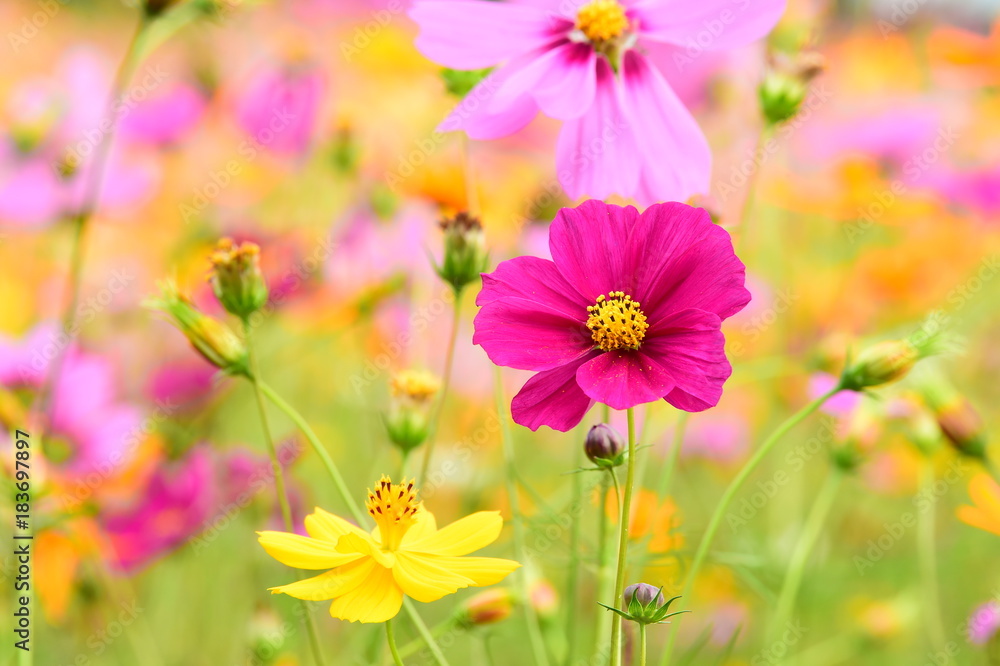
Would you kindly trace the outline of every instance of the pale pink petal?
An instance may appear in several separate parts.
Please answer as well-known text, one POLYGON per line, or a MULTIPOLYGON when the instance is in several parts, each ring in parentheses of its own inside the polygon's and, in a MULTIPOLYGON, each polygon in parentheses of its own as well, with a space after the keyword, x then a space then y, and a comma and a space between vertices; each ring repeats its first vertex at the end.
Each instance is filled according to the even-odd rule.
POLYGON ((566 33, 573 27, 571 22, 534 7, 481 0, 417 0, 408 14, 418 25, 421 31, 414 44, 428 58, 444 66, 464 70, 478 69, 495 65, 512 57, 540 47, 560 32, 566 33))
POLYGON ((641 37, 687 46, 693 57, 704 51, 729 49, 747 44, 767 35, 784 13, 786 2, 782 0, 642 0, 634 5, 633 11, 638 20, 641 37))
POLYGON ((683 201, 695 194, 708 193, 711 173, 711 153, 707 140, 697 123, 657 70, 650 65, 648 59, 632 50, 625 55, 622 76, 626 108, 635 132, 637 146, 642 155, 640 182, 636 198, 643 204, 648 205, 660 201, 683 201))
POLYGON ((439 125, 437 131, 444 132, 464 130, 471 139, 484 140, 499 138, 516 132, 528 124, 538 113, 538 106, 530 95, 509 96, 501 101, 496 99, 497 93, 507 80, 517 75, 532 59, 531 55, 519 57, 495 70, 474 88, 466 96, 439 125))
POLYGON ((515 98, 530 94, 546 115, 561 120, 568 120, 580 117, 589 109, 594 99, 596 84, 596 55, 594 49, 588 44, 566 40, 549 47, 514 75, 509 77, 497 92, 494 103, 502 105, 515 98))
POLYGON ((526 382, 520 391, 512 400, 511 409, 513 420, 517 423, 534 431, 542 425, 564 432, 568 431, 577 425, 595 402, 583 392, 576 380, 577 369, 584 363, 598 353, 593 352, 576 361, 554 369, 538 373, 526 382))
POLYGON ((614 409, 622 410, 663 398, 674 387, 676 380, 660 361, 647 355, 641 350, 634 350, 604 352, 581 366, 576 373, 577 381, 582 389, 589 397, 614 409))
POLYGON ((559 181, 569 196, 575 199, 585 195, 601 199, 613 194, 632 196, 638 187, 640 160, 635 138, 638 128, 630 125, 629 119, 624 110, 621 92, 609 63, 603 57, 597 59, 596 92, 593 103, 583 116, 565 123, 557 139, 556 160, 559 181))

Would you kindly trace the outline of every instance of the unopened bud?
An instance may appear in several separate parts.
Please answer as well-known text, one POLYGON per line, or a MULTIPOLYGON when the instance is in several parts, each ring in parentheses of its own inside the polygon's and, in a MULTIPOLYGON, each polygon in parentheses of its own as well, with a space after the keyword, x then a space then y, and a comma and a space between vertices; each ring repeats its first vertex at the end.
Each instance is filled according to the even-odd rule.
POLYGON ((235 243, 231 238, 222 238, 209 258, 212 266, 209 279, 216 297, 228 312, 244 320, 265 305, 269 296, 268 288, 260 269, 259 262, 260 247, 251 242, 235 243))
POLYGON ((980 416, 969 400, 963 395, 942 376, 936 375, 922 381, 920 387, 923 398, 933 414, 941 433, 954 448, 966 456, 982 459, 986 457, 987 441, 986 432, 980 416))
POLYGON ((259 664, 271 664, 283 650, 290 632, 283 624, 279 616, 272 610, 268 608, 261 608, 252 615, 247 627, 248 642, 259 664))
POLYGON ((558 613, 559 603, 559 598, 558 593, 553 585, 547 579, 538 579, 532 583, 529 592, 529 601, 534 609, 537 616, 543 620, 553 620, 558 613))
POLYGON ((392 397, 392 406, 389 414, 384 421, 390 441, 406 453, 423 443, 429 434, 429 421, 428 414, 431 402, 440 388, 440 382, 436 376, 426 371, 416 370, 406 370, 399 373, 392 378, 390 389, 392 397))
POLYGON ((926 334, 919 332, 905 339, 884 341, 867 349, 845 368, 841 378, 841 388, 849 390, 860 391, 867 388, 879 386, 900 380, 909 373, 919 360, 942 352, 948 348, 945 339, 941 334, 926 334))
POLYGON ((514 605, 514 597, 510 590, 503 588, 493 588, 479 593, 467 599, 458 611, 457 620, 460 626, 466 627, 479 626, 493 624, 503 621, 511 615, 514 605))
POLYGON ((444 252, 442 264, 435 267, 437 273, 446 282, 452 286, 456 293, 461 291, 465 286, 480 279, 480 274, 487 269, 488 253, 486 249, 485 236, 479 219, 464 212, 441 221, 440 225, 444 232, 444 252))
POLYGON ((249 376, 247 351, 241 340, 224 324, 200 312, 188 298, 180 293, 173 282, 168 281, 160 284, 161 293, 159 298, 148 299, 144 304, 147 308, 161 312, 184 334, 195 349, 212 364, 229 374, 249 376))
POLYGON ((679 596, 667 601, 662 593, 662 589, 645 583, 636 583, 625 588, 623 598, 625 609, 621 610, 605 606, 625 619, 642 624, 654 624, 663 622, 668 618, 687 611, 670 612, 670 606, 679 596))
POLYGON ((455 70, 446 68, 442 70, 441 75, 448 93, 462 99, 491 72, 492 68, 479 69, 475 70, 455 70))
POLYGON ((780 54, 771 57, 769 70, 758 90, 763 115, 769 125, 777 125, 794 117, 799 111, 808 93, 808 84, 824 70, 823 57, 816 53, 805 52, 793 57, 780 54))
POLYGON ((151 18, 159 15, 174 5, 178 4, 183 0, 145 0, 143 7, 146 16, 151 18))
POLYGON ((657 608, 661 606, 665 603, 665 599, 662 593, 662 588, 658 588, 645 583, 638 583, 627 586, 624 592, 624 601, 627 606, 634 600, 643 606, 654 604, 657 608))
POLYGON ((610 425, 601 423, 593 426, 588 432, 584 446, 587 457, 596 465, 609 468, 622 465, 624 461, 626 442, 620 433, 610 425))

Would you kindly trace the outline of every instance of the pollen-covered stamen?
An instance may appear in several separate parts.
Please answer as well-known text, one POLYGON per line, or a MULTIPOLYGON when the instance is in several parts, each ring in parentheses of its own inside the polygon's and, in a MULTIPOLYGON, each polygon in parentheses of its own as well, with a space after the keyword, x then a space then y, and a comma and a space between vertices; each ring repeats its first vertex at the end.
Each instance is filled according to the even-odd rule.
POLYGON ((629 21, 624 7, 616 0, 593 0, 579 8, 576 19, 576 28, 582 32, 590 41, 598 43, 610 41, 618 38, 625 32, 629 25, 629 21))
POLYGON ((398 547, 404 534, 415 522, 414 518, 419 506, 416 498, 417 493, 412 480, 397 484, 393 484, 388 476, 383 475, 373 491, 369 490, 366 508, 379 527, 382 549, 391 551, 398 547))
POLYGON ((619 290, 597 297, 595 305, 587 307, 589 315, 587 326, 592 332, 592 340, 602 351, 611 351, 625 349, 637 349, 643 340, 649 326, 639 303, 632 300, 630 296, 619 290))

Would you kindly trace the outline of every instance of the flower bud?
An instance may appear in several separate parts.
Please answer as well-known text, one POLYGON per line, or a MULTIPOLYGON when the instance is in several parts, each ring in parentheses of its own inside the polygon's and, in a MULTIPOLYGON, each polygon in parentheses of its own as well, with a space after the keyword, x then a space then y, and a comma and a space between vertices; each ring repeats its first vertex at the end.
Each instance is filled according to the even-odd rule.
POLYGON ((769 125, 777 125, 793 118, 799 111, 807 95, 809 82, 821 73, 825 66, 821 55, 806 51, 794 57, 778 54, 771 57, 769 70, 758 90, 763 115, 769 125))
POLYGON ((264 664, 270 664, 274 662, 285 646, 289 632, 275 612, 268 608, 259 608, 251 617, 247 627, 247 635, 248 641, 257 663, 264 664))
POLYGON ((440 383, 436 376, 426 371, 414 370, 404 370, 392 378, 390 389, 392 400, 392 406, 389 414, 385 421, 387 431, 390 441, 404 451, 408 452, 425 441, 429 432, 429 423, 428 412, 433 398, 440 388, 440 383))
POLYGON ((473 70, 455 70, 446 68, 441 71, 441 76, 448 93, 459 98, 463 98, 477 85, 490 74, 493 68, 489 68, 473 70))
POLYGON ((584 447, 587 456, 596 466, 609 468, 622 465, 624 461, 626 442, 620 433, 610 425, 601 423, 593 426, 587 434, 584 447))
POLYGON ((941 433, 954 448, 964 455, 982 460, 986 457, 987 441, 984 425, 978 413, 967 398, 956 389, 943 377, 935 377, 922 382, 921 392, 926 403, 930 407, 941 433))
POLYGON ((558 615, 559 601, 558 594, 554 586, 547 579, 537 579, 531 584, 529 592, 529 601, 533 607, 538 617, 542 620, 552 620, 558 615))
POLYGON ((625 619, 642 624, 650 624, 663 623, 667 618, 689 611, 669 612, 670 605, 679 597, 667 600, 663 596, 662 589, 643 583, 629 585, 624 591, 623 599, 625 607, 624 611, 605 606, 625 619))
POLYGON ((228 374, 249 376, 247 351, 241 340, 224 324, 200 312, 188 298, 180 293, 173 282, 168 281, 160 284, 161 293, 160 298, 148 299, 144 304, 147 308, 164 313, 187 338, 194 348, 208 361, 228 374))
POLYGON ((442 264, 435 267, 436 273, 458 293, 467 285, 480 279, 480 274, 487 269, 488 257, 483 230, 479 219, 463 212, 441 221, 440 225, 444 232, 444 255, 442 264))
POLYGON ((937 332, 931 333, 920 331, 904 339, 883 341, 867 349, 847 365, 841 377, 841 385, 843 389, 857 391, 898 381, 908 374, 919 360, 947 350, 947 343, 944 337, 937 332))
POLYGON ((209 258, 212 265, 209 279, 216 297, 228 312, 244 320, 262 307, 268 300, 269 292, 259 266, 260 247, 250 242, 236 244, 231 238, 222 238, 209 258))
POLYGON ((510 590, 505 588, 493 588, 479 593, 467 599, 458 612, 457 621, 460 626, 466 628, 497 623, 502 621, 511 615, 514 605, 514 597, 510 590))
POLYGON ((179 3, 182 0, 144 0, 143 7, 146 16, 151 18, 159 15, 174 5, 179 3))

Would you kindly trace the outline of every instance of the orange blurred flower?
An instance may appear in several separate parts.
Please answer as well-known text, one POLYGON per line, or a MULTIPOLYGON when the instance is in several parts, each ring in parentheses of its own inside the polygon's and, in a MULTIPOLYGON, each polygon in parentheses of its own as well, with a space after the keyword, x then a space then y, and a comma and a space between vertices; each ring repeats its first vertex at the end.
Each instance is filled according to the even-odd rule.
POLYGON ((960 520, 974 527, 1000 535, 1000 486, 985 473, 976 476, 969 482, 969 492, 974 506, 960 506, 957 510, 957 515, 960 520))

